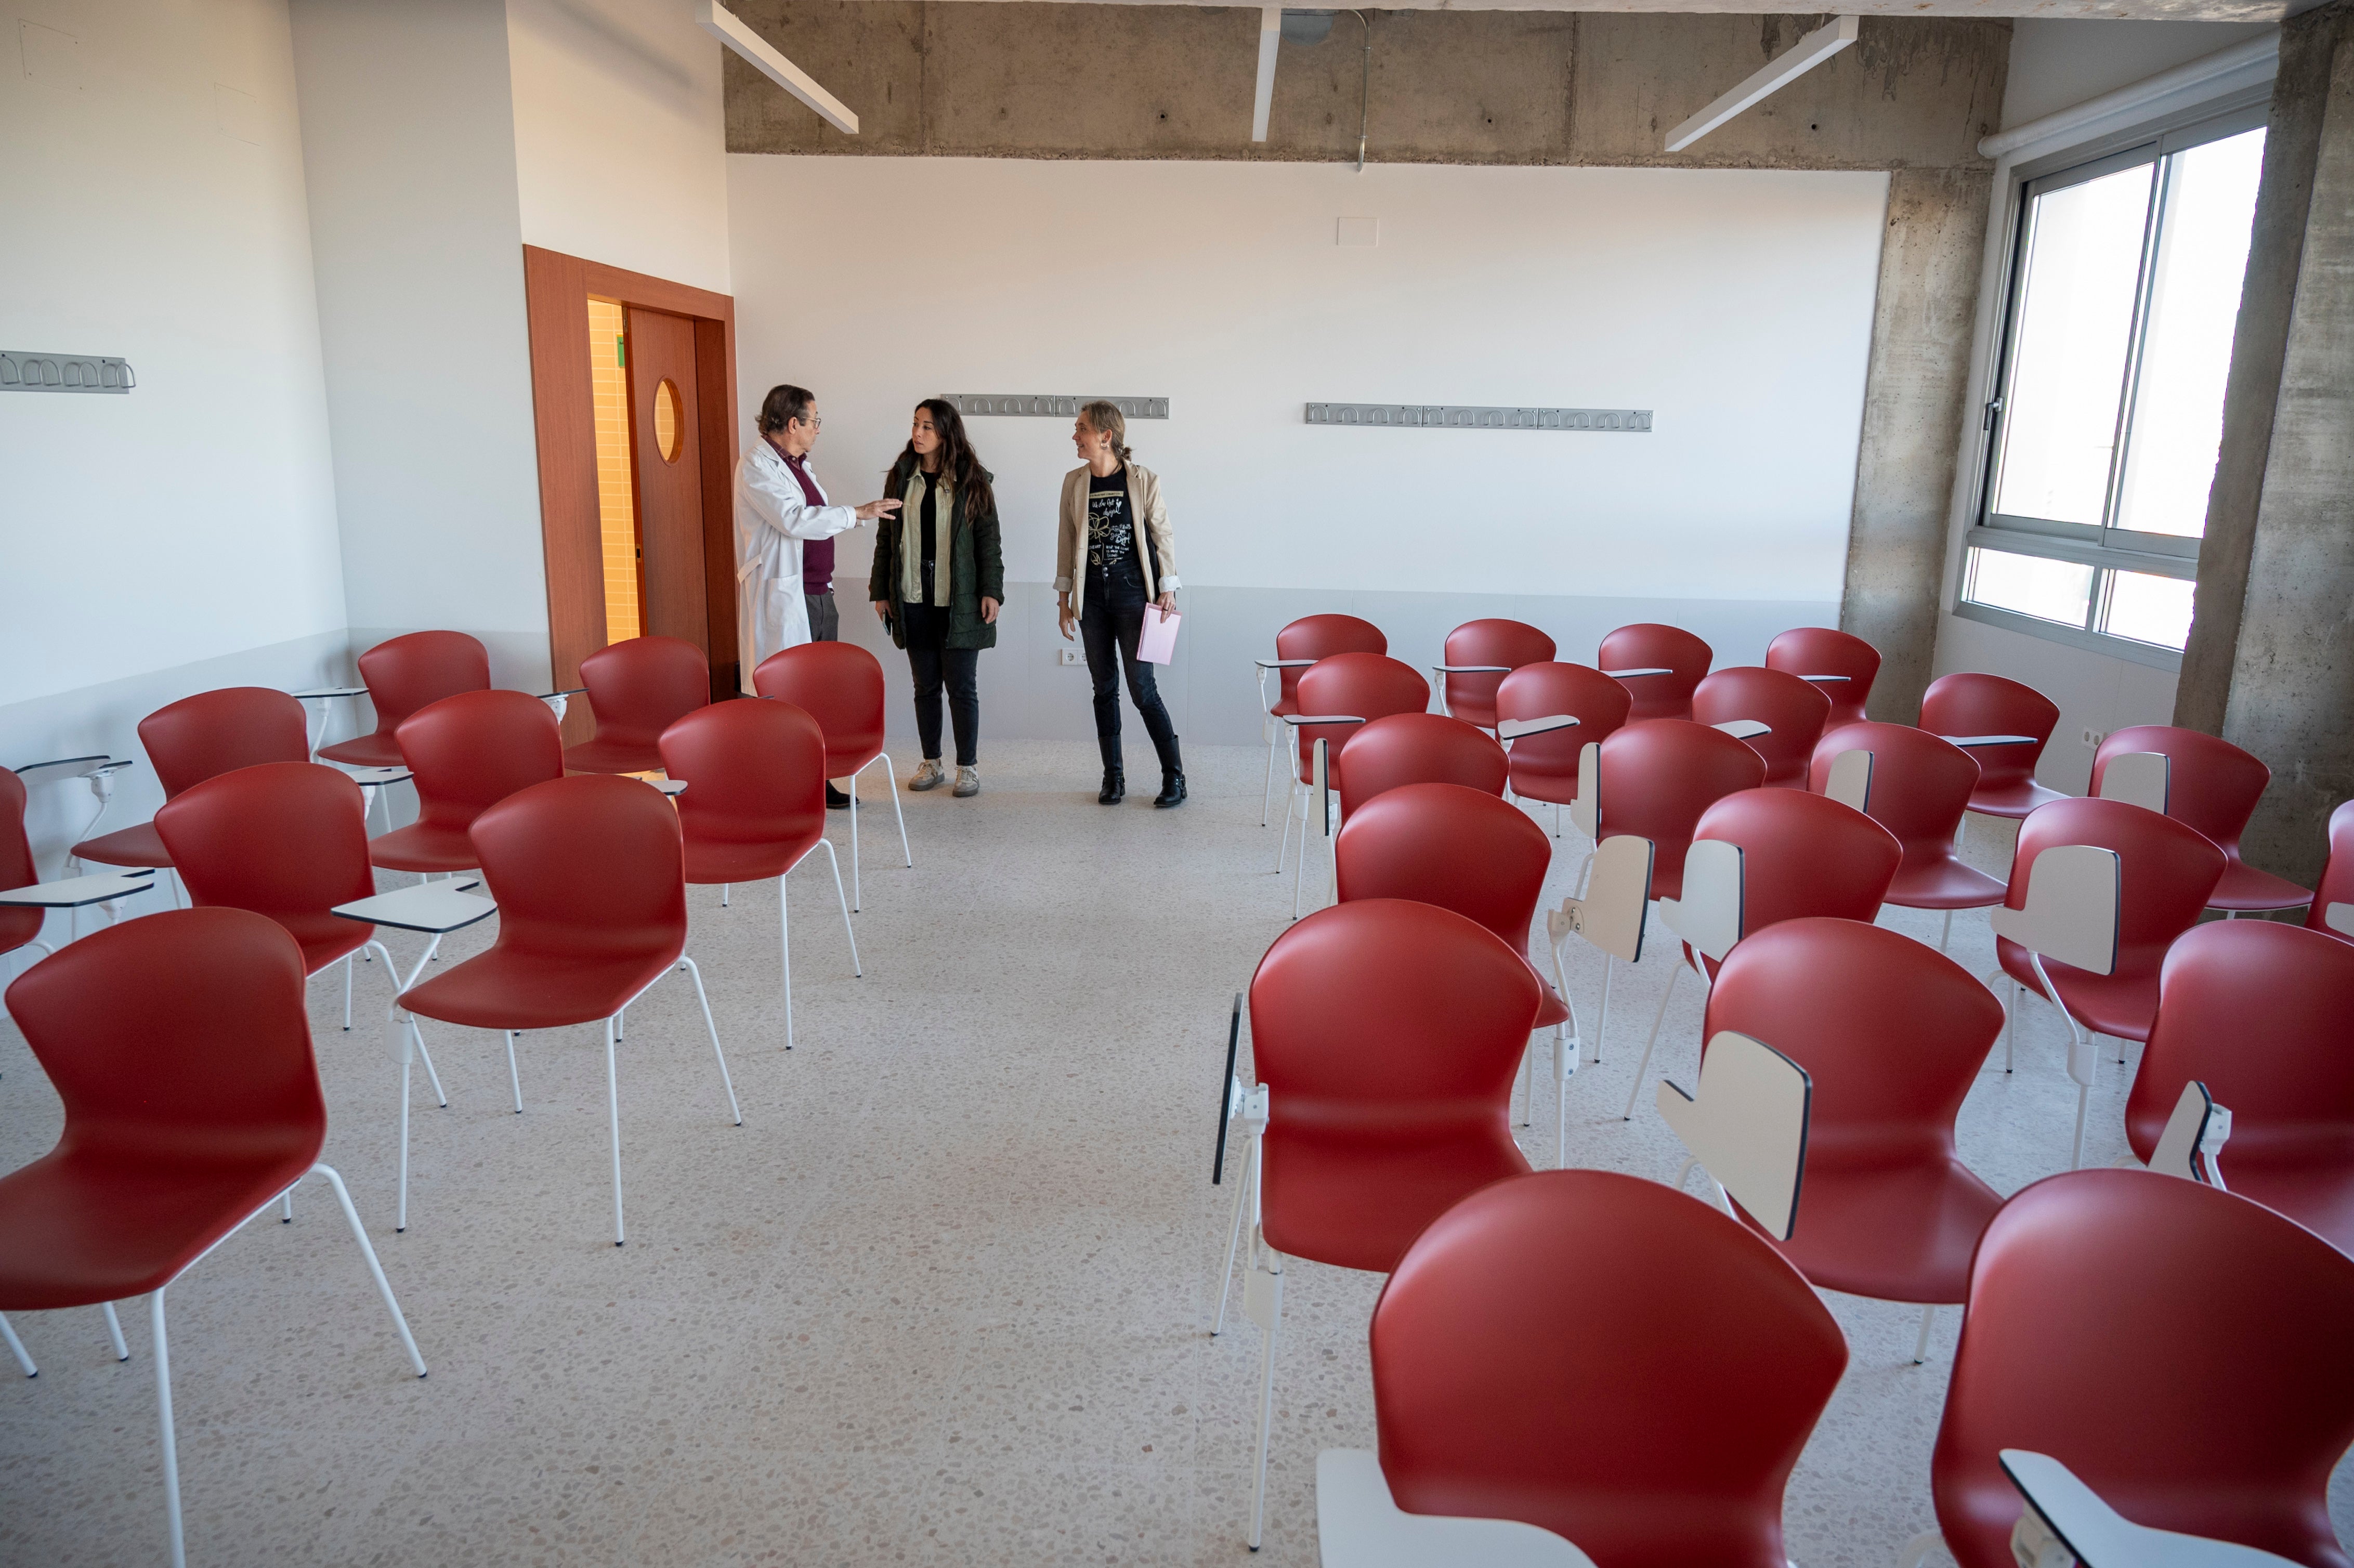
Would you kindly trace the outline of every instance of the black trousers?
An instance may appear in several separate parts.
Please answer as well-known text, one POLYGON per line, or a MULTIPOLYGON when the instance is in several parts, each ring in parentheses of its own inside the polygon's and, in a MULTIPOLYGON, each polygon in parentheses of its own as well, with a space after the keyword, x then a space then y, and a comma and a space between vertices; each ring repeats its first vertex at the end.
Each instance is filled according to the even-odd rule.
POLYGON ((914 702, 923 758, 937 761, 941 756, 940 697, 945 685, 960 767, 977 767, 978 719, 977 672, 979 650, 947 648, 951 612, 943 607, 903 603, 899 609, 905 619, 906 643, 914 680, 914 702))
POLYGON ((1119 677, 1124 673, 1129 694, 1151 739, 1164 773, 1179 769, 1178 738, 1156 685, 1155 666, 1137 659, 1139 641, 1148 603, 1138 588, 1130 587, 1128 592, 1088 593, 1080 620, 1081 638, 1093 683, 1096 725, 1106 767, 1121 767, 1119 677))

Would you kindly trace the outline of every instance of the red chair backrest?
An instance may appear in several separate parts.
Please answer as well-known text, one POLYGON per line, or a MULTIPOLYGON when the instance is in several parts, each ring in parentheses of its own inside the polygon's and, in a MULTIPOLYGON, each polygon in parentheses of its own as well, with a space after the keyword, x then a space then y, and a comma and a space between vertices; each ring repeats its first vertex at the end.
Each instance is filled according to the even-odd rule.
POLYGON ((1941 1163, 1955 1158, 1955 1119, 2005 1021, 2001 1004, 1988 988, 1946 955, 1911 938, 1855 919, 1805 917, 1778 923, 1737 943, 1720 969, 1710 990, 1702 1039, 1731 1029, 1769 1044, 1805 1069, 1811 1078, 1806 1155, 1808 1166, 1941 1163))
POLYGON ((470 833, 489 893, 500 906, 494 948, 605 959, 656 953, 674 959, 684 951, 686 931, 683 844, 677 814, 669 800, 641 780, 615 775, 575 775, 534 785, 486 809, 474 821, 470 833))
POLYGON ((1760 1238, 1712 1207, 1654 1181, 1613 1172, 1569 1169, 1499 1181, 1458 1202, 1426 1228, 1394 1270, 1373 1315, 1370 1343, 1381 1465, 1398 1506, 1412 1513, 1517 1519, 1564 1536, 1607 1568, 1766 1567, 1785 1563, 1780 1513, 1789 1475, 1847 1363, 1846 1345, 1834 1319, 1797 1272, 1760 1238))
MULTIPOLYGON (((1429 687, 1425 678, 1407 664, 1382 654, 1350 652, 1325 657, 1301 673, 1296 691, 1299 713, 1305 715, 1345 714, 1368 721, 1393 715, 1426 712, 1429 702, 1429 687)), ((1337 777, 1337 758, 1359 726, 1297 726, 1299 778, 1311 779, 1313 743, 1320 736, 1327 740, 1337 777)))
POLYGON ((1827 727, 1866 721, 1866 704, 1882 659, 1877 649, 1861 637, 1825 628, 1806 627, 1790 630, 1776 636, 1769 645, 1765 662, 1767 668, 1800 675, 1846 675, 1846 680, 1819 685, 1832 706, 1827 727))
POLYGON ((1681 897, 1683 864, 1691 837, 1707 808, 1729 794, 1762 787, 1766 764, 1755 750, 1720 731, 1684 720, 1629 722, 1601 743, 1596 807, 1598 837, 1639 836, 1654 842, 1652 896, 1681 897))
POLYGON ((1972 747, 1972 753, 1980 767, 1982 787, 2011 787, 2033 781, 2035 769, 2059 716, 2059 707, 2033 688, 1999 676, 1975 673, 1959 673, 1942 677, 1932 683, 1924 696, 1919 728, 1935 736, 2022 735, 2033 737, 2032 745, 1972 747))
POLYGON ((2327 910, 2332 904, 2354 903, 2354 800, 2341 802, 2333 811, 2328 821, 2328 854, 2306 920, 2306 927, 2325 932, 2342 940, 2354 941, 2354 937, 2337 931, 2327 924, 2327 910))
MULTIPOLYGON (((1377 626, 1354 616, 1330 613, 1308 616, 1290 622, 1277 633, 1275 646, 1278 660, 1322 659, 1344 652, 1388 653, 1386 638, 1377 626)), ((1279 670, 1280 685, 1278 703, 1296 703, 1300 669, 1279 670)), ((1296 705, 1280 709, 1285 712, 1301 712, 1296 705)))
POLYGON ((2306 1151, 2343 1164, 2354 1160, 2354 1050, 2348 1049, 2354 1022, 2354 946, 2293 926, 2261 920, 2212 921, 2186 932, 2168 950, 2160 972, 2158 1012, 2126 1101, 2126 1131, 2137 1157, 2149 1159, 2187 1081, 2204 1081, 2213 1099, 2232 1112, 2232 1134, 2221 1159, 2227 1172, 2233 1154, 2265 1153, 2293 1158, 2306 1151))
POLYGON ((376 715, 378 734, 393 734, 408 716, 450 695, 489 689, 491 682, 487 652, 481 641, 468 634, 449 630, 426 630, 396 637, 375 646, 358 657, 356 665, 376 715))
POLYGON ((1326 1226, 1291 1208, 1284 1180, 1294 1143, 1335 1146, 1373 1160, 1391 1150, 1410 1160, 1449 1139, 1486 1145, 1497 1165, 1523 1170, 1509 1126, 1509 1097, 1542 991, 1527 961, 1476 922, 1437 906, 1394 899, 1360 899, 1316 912, 1288 927, 1269 948, 1254 973, 1248 995, 1256 1075, 1272 1090, 1267 1159, 1268 1240, 1280 1250, 1350 1266, 1387 1269, 1412 1238, 1396 1234, 1396 1215, 1381 1215, 1375 1244, 1342 1223, 1326 1226))
POLYGON ((783 701, 733 700, 705 705, 675 721, 660 736, 660 751, 667 777, 690 785, 675 800, 681 830, 687 840, 779 846, 787 867, 824 834, 825 741, 818 722, 803 709, 783 701))
POLYGON ((308 721, 301 702, 285 692, 262 687, 231 687, 199 693, 154 711, 141 721, 137 730, 167 800, 196 784, 233 769, 270 762, 309 760, 308 721))
POLYGON ((1525 953, 1550 858, 1549 836, 1529 815, 1497 796, 1451 783, 1409 783, 1384 792, 1361 807, 1343 826, 1335 844, 1339 896, 1342 902, 1368 898, 1408 899, 1447 908, 1481 925, 1516 952, 1525 953))
POLYGON ((395 736, 419 797, 419 822, 461 831, 484 809, 529 786, 564 776, 557 718, 544 702, 520 692, 487 689, 462 693, 429 705, 403 722, 395 736))
MULTIPOLYGON (((24 826, 27 794, 22 780, 16 772, 0 768, 0 891, 33 885, 40 879, 24 826)), ((45 912, 39 908, 0 908, 0 954, 16 949, 37 938, 44 923, 45 912)))
MULTIPOLYGON (((299 948, 283 928, 265 916, 238 908, 165 910, 97 931, 29 969, 8 988, 5 1002, 65 1107, 58 1152, 114 1164, 127 1179, 164 1157, 176 1164, 215 1150, 226 1159, 276 1166, 286 1177, 253 1197, 257 1205, 309 1167, 323 1147, 327 1119, 305 1012, 305 972, 299 948)), ((125 1202, 159 1202, 152 1184, 128 1187, 125 1202)))
POLYGON ((1865 815, 1823 796, 1788 790, 1753 789, 1724 796, 1707 807, 1691 837, 1734 842, 1743 851, 1743 940, 1781 921, 1813 916, 1872 922, 1903 856, 1894 836, 1865 815))
POLYGON ((1633 699, 1629 721, 1691 717, 1691 696, 1712 663, 1712 649, 1699 637, 1681 629, 1656 623, 1638 623, 1617 629, 1601 639, 1595 667, 1606 672, 1617 669, 1666 668, 1670 674, 1631 678, 1627 684, 1633 699))
POLYGON ((672 637, 641 636, 600 648, 580 660, 580 678, 595 716, 598 739, 652 746, 673 721, 710 703, 710 671, 705 654, 693 643, 672 637))
POLYGON ((1786 672, 1746 666, 1718 670, 1702 680, 1691 695, 1691 718, 1696 722, 1712 726, 1736 719, 1751 719, 1771 726, 1769 733, 1744 741, 1766 761, 1768 786, 1804 789, 1810 758, 1829 714, 1830 705, 1821 689, 1786 672))
POLYGON ((2110 732, 2096 750, 2087 793, 2097 795, 2110 758, 2125 753, 2155 752, 2169 758, 2166 814, 2198 830, 2232 859, 2237 859, 2241 836, 2271 779, 2270 768, 2252 754, 2204 732, 2169 726, 2132 726, 2110 732))
POLYGON ((1998 1462, 2001 1448, 2022 1448, 2056 1457, 2123 1515, 2142 1525, 2240 1542, 2309 1564, 2345 1565, 2327 1507, 2329 1475, 2354 1436, 2354 1262, 2296 1224, 2222 1190, 2138 1171, 2086 1170, 2051 1177, 2021 1191, 1999 1213, 1980 1242, 1932 1467, 1932 1489, 1944 1538, 1964 1568, 2009 1568, 2009 1539, 2022 1505, 1998 1462))
MULTIPOLYGON (((1444 662, 1449 665, 1503 665, 1511 670, 1553 660, 1556 650, 1553 638, 1535 627, 1506 619, 1479 619, 1462 624, 1448 634, 1444 645, 1444 662)), ((1493 728, 1497 717, 1496 694, 1504 674, 1474 673, 1445 675, 1444 683, 1446 708, 1453 716, 1483 728, 1493 728)))
POLYGON ((196 906, 244 908, 274 919, 304 946, 306 964, 316 962, 313 948, 323 937, 341 953, 369 927, 333 916, 334 906, 374 895, 362 794, 349 776, 327 766, 288 761, 239 769, 197 785, 160 807, 154 821, 196 906))
POLYGON ((818 723, 827 741, 827 778, 843 779, 881 754, 885 744, 885 683, 882 666, 872 653, 854 643, 808 642, 780 652, 761 662, 754 673, 754 687, 759 697, 778 699, 802 708, 818 723))
POLYGON ((2156 975, 2171 943, 2198 920, 2225 866, 2221 852, 2190 826, 2135 805, 2082 797, 2049 802, 2025 817, 2020 830, 2005 899, 2007 908, 2023 908, 2031 863, 2046 846, 2087 843, 2116 851, 2120 858, 2116 975, 2156 975))
POLYGON ((1534 719, 1566 714, 1580 719, 1576 727, 1516 739, 1510 748, 1511 783, 1517 792, 1564 804, 1574 798, 1578 756, 1584 745, 1601 742, 1626 722, 1633 701, 1628 687, 1586 665, 1550 662, 1522 665, 1501 680, 1494 708, 1499 719, 1534 719))
POLYGON ((1827 789, 1832 766, 1840 755, 1854 749, 1871 753, 1873 760, 1865 813, 1894 835, 1903 846, 1905 864, 1950 858, 1956 831, 1980 775, 1978 765, 1970 753, 1923 730, 1909 726, 1867 722, 1832 729, 1817 744, 1809 768, 1809 789, 1819 795, 1827 789))
POLYGON ((1486 734, 1461 719, 1417 712, 1392 714, 1376 719, 1347 735, 1351 766, 1340 781, 1343 820, 1374 796, 1401 785, 1428 782, 1458 784, 1500 799, 1508 775, 1504 748, 1486 734))

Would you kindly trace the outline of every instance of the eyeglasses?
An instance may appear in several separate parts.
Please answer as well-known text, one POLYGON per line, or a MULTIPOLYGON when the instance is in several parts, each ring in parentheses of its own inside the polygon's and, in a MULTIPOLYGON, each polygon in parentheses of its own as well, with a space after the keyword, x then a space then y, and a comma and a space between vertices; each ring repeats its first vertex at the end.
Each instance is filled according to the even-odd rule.
POLYGON ((822 429, 822 418, 812 416, 795 421, 808 425, 813 429, 822 429))

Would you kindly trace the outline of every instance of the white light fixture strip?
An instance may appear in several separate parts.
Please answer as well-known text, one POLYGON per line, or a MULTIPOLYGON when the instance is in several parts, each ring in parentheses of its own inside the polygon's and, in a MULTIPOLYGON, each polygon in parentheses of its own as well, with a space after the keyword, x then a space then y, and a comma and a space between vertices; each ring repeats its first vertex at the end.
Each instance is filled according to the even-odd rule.
POLYGON ((1132 419, 1169 419, 1171 399, 1165 397, 1112 397, 1091 395, 948 394, 941 397, 967 418, 987 416, 1075 418, 1088 401, 1109 401, 1119 408, 1126 418, 1132 419))
POLYGON ((0 390, 81 394, 125 394, 136 385, 134 375, 127 362, 119 357, 28 351, 0 351, 0 390))
POLYGON ((1859 17, 1847 14, 1802 37, 1795 46, 1676 127, 1668 136, 1664 146, 1669 153, 1679 152, 1857 41, 1859 35, 1859 17))
POLYGON ((1396 405, 1350 403, 1309 403, 1304 417, 1307 424, 1351 427, 1648 433, 1652 429, 1652 410, 1552 408, 1396 405))
POLYGON ((699 26, 841 132, 855 136, 859 132, 858 117, 807 73, 770 45, 739 18, 714 0, 705 0, 696 17, 699 26))

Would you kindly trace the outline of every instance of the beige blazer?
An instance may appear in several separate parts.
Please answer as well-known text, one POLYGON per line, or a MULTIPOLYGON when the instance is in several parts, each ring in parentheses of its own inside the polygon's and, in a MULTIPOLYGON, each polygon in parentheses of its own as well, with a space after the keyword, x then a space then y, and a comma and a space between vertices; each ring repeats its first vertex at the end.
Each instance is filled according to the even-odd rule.
MULTIPOLYGON (((1173 537, 1155 473, 1132 461, 1127 463, 1131 518, 1142 520, 1151 546, 1148 551, 1140 540, 1137 551, 1148 600, 1181 587, 1173 554, 1173 537), (1156 577, 1155 556, 1160 569, 1156 577)), ((1084 539, 1088 506, 1090 469, 1084 465, 1067 473, 1062 492, 1055 590, 1069 596, 1073 616, 1083 613, 1085 585, 1084 539)))

